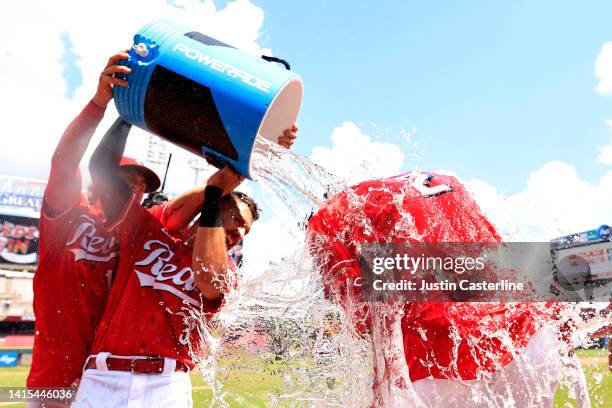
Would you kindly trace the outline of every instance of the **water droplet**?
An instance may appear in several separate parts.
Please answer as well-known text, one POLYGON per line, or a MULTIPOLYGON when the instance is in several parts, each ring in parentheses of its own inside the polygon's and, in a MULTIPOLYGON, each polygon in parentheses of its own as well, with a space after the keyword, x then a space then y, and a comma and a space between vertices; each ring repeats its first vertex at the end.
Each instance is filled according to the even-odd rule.
POLYGON ((604 377, 602 373, 598 371, 594 372, 592 373, 594 374, 592 374, 596 384, 600 384, 604 377))

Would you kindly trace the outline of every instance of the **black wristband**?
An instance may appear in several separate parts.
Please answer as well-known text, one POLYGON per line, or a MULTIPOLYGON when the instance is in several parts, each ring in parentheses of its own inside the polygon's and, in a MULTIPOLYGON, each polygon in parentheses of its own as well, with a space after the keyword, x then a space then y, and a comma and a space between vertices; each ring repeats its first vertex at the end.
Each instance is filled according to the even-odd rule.
POLYGON ((204 202, 200 218, 199 225, 201 227, 213 228, 218 227, 222 227, 221 212, 221 198, 223 193, 222 189, 216 186, 207 186, 204 191, 204 202))

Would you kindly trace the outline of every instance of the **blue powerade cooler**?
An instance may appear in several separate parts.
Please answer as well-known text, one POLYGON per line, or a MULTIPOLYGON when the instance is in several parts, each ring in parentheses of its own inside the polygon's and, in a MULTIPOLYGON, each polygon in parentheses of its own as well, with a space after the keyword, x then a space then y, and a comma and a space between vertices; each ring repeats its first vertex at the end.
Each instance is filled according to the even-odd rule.
POLYGON ((299 76, 288 69, 237 49, 205 35, 168 21, 158 21, 145 26, 134 36, 134 43, 129 52, 130 58, 122 63, 133 69, 127 77, 128 87, 114 87, 114 98, 118 112, 127 122, 167 139, 173 143, 207 159, 218 166, 227 163, 244 176, 251 178, 250 158, 255 138, 259 136, 276 142, 278 136, 297 119, 302 96, 302 82, 299 76))

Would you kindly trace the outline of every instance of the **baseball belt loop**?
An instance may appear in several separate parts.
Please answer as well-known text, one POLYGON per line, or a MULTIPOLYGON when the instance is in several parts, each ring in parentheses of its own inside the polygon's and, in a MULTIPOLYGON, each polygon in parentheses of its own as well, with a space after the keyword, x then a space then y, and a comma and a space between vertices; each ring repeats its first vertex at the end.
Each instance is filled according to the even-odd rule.
POLYGON ((174 359, 168 358, 164 358, 164 365, 163 370, 161 374, 164 375, 173 375, 176 370, 177 361, 174 359))
POLYGON ((93 356, 94 355, 90 355, 86 358, 82 371, 84 372, 86 370, 90 360, 93 356))
POLYGON ((99 371, 109 371, 106 360, 110 354, 109 352, 101 352, 96 355, 96 369, 99 371))

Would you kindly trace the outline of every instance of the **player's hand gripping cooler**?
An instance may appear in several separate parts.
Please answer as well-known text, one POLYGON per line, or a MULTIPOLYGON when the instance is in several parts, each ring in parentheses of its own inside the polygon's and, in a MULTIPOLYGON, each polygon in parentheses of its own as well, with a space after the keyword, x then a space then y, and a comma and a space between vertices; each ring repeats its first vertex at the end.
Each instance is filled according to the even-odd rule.
POLYGON ((129 52, 130 58, 122 63, 132 68, 131 74, 125 78, 129 83, 128 87, 114 87, 114 98, 118 112, 129 123, 158 135, 191 152, 204 157, 217 166, 228 164, 241 174, 250 178, 250 158, 255 139, 258 135, 275 142, 277 137, 296 121, 302 97, 302 81, 283 60, 252 55, 203 34, 168 21, 157 21, 143 27, 134 37, 134 43, 129 52), (268 60, 283 61, 285 68, 268 60))

